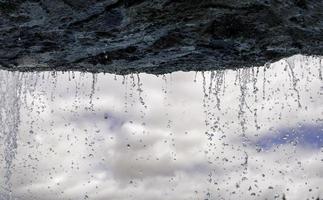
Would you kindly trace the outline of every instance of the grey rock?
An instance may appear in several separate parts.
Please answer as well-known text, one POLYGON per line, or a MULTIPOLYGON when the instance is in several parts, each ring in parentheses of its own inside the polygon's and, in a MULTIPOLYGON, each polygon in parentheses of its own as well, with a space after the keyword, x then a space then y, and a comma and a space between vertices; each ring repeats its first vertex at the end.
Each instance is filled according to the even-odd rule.
POLYGON ((205 70, 242 67, 260 65, 296 54, 322 55, 323 49, 323 1, 310 0, 167 0, 14 0, 0 0, 0 64, 2 69, 26 71, 39 70, 81 70, 95 72, 129 73, 142 72, 160 74, 180 70, 205 70))

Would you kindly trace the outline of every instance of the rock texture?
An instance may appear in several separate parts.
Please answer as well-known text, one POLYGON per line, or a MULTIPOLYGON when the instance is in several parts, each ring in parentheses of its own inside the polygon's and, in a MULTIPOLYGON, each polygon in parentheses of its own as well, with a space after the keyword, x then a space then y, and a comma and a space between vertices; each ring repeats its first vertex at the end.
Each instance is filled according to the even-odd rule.
POLYGON ((303 54, 320 55, 323 51, 323 1, 319 0, 9 0, 0 0, 0 64, 2 68, 25 71, 32 70, 83 70, 97 72, 101 71, 117 73, 145 72, 152 73, 163 73, 181 70, 204 70, 259 65, 295 54, 303 54))

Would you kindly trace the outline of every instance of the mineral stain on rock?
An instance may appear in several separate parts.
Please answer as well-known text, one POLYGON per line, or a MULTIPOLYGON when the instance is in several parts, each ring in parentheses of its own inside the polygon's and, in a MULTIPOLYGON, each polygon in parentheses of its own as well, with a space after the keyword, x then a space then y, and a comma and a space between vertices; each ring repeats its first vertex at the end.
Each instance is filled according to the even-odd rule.
POLYGON ((102 71, 123 74, 134 72, 163 73, 181 70, 205 70, 259 65, 295 54, 302 54, 321 55, 323 51, 323 2, 312 0, 291 0, 287 1, 275 0, 207 0, 203 1, 191 0, 84 0, 59 0, 55 1, 45 0, 0 0, 0 66, 5 69, 25 71, 34 70, 82 70, 96 72, 102 71))

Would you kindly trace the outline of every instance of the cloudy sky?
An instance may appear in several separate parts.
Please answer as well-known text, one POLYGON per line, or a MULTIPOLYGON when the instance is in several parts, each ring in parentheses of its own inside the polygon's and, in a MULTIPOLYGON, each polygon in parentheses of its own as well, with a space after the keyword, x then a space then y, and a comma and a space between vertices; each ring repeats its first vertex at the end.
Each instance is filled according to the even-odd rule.
POLYGON ((264 67, 210 72, 178 72, 158 76, 146 74, 134 74, 123 76, 108 74, 95 74, 75 72, 9 73, 1 70, 1 107, 0 121, 2 128, 0 150, 0 200, 10 198, 20 200, 92 199, 96 200, 151 199, 264 199, 283 198, 283 194, 289 199, 302 199, 323 196, 323 102, 322 57, 313 57, 295 56, 264 67))

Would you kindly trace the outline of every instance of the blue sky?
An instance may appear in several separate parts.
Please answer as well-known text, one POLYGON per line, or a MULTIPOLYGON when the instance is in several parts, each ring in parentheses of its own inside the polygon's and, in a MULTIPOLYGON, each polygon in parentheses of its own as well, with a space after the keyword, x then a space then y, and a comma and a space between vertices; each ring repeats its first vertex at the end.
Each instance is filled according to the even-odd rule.
POLYGON ((266 150, 267 150, 273 147, 280 146, 278 145, 290 144, 292 143, 297 145, 298 146, 315 149, 320 149, 323 145, 323 124, 316 125, 312 125, 306 124, 307 125, 302 125, 295 127, 283 128, 275 130, 277 131, 270 132, 264 136, 259 139, 256 143, 258 145, 262 148, 266 150))

